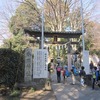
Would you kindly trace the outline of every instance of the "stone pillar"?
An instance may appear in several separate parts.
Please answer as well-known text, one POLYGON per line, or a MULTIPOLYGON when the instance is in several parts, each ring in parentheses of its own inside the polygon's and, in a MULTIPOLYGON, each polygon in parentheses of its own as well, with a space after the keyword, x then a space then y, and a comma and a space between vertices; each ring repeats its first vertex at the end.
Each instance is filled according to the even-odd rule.
POLYGON ((72 68, 71 60, 71 56, 70 52, 67 56, 68 60, 68 70, 70 71, 72 68))
MULTIPOLYGON (((67 54, 68 62, 68 70, 70 71, 72 68, 72 64, 70 63, 72 63, 71 59, 72 61, 71 56, 71 52, 72 48, 70 42, 68 44, 68 56, 67 54)), ((70 41, 70 40, 69 39, 69 41, 70 41)))
POLYGON ((24 81, 27 82, 32 81, 32 49, 28 48, 25 50, 25 68, 24 81))

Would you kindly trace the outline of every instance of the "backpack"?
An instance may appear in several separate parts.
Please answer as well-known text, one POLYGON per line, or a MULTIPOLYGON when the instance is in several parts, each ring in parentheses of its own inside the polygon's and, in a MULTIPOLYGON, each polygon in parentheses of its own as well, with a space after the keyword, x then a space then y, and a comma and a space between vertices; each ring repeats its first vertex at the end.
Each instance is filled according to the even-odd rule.
POLYGON ((75 76, 79 75, 79 73, 75 67, 73 70, 75 76))
POLYGON ((96 76, 96 74, 95 70, 92 74, 92 76, 95 80, 96 76))
POLYGON ((61 68, 59 67, 57 67, 57 71, 60 72, 61 70, 61 68))
POLYGON ((68 78, 70 76, 70 72, 67 70, 66 70, 65 74, 68 78))
POLYGON ((51 63, 49 63, 48 66, 48 71, 50 71, 51 63))
POLYGON ((65 72, 66 72, 64 69, 62 75, 65 76, 65 72))
POLYGON ((81 70, 79 74, 81 74, 79 75, 85 77, 86 75, 85 71, 83 70, 81 70))

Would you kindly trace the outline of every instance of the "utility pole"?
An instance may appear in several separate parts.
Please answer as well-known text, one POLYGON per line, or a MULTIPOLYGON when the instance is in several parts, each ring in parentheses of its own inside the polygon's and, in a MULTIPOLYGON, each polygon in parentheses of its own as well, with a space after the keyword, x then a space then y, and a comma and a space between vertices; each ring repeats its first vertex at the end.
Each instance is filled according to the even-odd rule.
POLYGON ((42 11, 42 30, 41 43, 41 49, 45 48, 44 47, 44 0, 43 0, 43 4, 42 11))
POLYGON ((81 17, 82 23, 81 21, 82 27, 82 40, 83 52, 85 50, 85 46, 84 35, 84 24, 83 11, 83 5, 82 0, 80 0, 81 4, 81 17))

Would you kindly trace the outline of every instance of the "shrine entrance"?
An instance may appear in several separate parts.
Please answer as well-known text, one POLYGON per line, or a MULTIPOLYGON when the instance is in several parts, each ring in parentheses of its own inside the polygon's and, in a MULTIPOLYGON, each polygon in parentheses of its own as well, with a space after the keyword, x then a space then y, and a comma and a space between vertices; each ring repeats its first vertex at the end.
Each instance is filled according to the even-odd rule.
MULTIPOLYGON (((51 45, 56 46, 58 55, 57 58, 60 58, 59 51, 59 47, 63 46, 61 47, 65 46, 67 50, 66 49, 67 53, 67 56, 68 60, 67 58, 68 66, 69 71, 71 68, 72 63, 71 59, 71 55, 74 54, 75 54, 79 53, 77 51, 77 45, 79 45, 80 39, 81 34, 82 36, 82 32, 80 31, 75 31, 61 32, 46 32, 45 30, 44 35, 44 39, 47 38, 52 38, 53 39, 52 43, 51 41, 47 42, 49 41, 45 41, 43 42, 47 45, 51 45), (67 40, 67 42, 61 42, 57 40, 61 38, 63 38, 67 40), (74 47, 76 47, 75 49, 74 51, 74 47)), ((25 29, 24 32, 25 30, 25 34, 27 34, 35 38, 39 38, 41 43, 41 32, 42 31, 35 31, 31 29, 25 29)), ((39 46, 41 49, 41 44, 40 42, 39 44, 40 46, 39 46)), ((74 55, 74 60, 76 60, 75 56, 76 57, 75 55, 74 55)), ((44 49, 46 48, 45 46, 44 49)))

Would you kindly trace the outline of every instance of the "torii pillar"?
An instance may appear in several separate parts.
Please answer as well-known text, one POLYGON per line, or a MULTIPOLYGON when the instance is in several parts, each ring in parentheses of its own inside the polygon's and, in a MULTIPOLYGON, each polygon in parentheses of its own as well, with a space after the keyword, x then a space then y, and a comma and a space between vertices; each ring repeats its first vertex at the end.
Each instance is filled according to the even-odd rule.
POLYGON ((72 68, 72 64, 71 53, 71 47, 69 42, 68 45, 68 52, 67 56, 68 60, 68 69, 70 72, 72 68))

